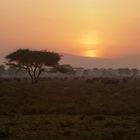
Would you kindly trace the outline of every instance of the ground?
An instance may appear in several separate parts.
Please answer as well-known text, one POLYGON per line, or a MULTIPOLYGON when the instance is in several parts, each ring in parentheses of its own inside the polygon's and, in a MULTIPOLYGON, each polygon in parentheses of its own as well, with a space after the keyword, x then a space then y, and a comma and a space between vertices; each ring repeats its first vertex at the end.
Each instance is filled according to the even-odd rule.
POLYGON ((0 140, 139 140, 140 138, 140 79, 133 78, 117 79, 104 78, 96 79, 91 80, 81 79, 83 80, 75 79, 71 80, 65 79, 60 80, 56 79, 55 80, 47 79, 41 80, 37 85, 33 85, 28 81, 16 79, 14 80, 1 79, 0 82, 0 140))

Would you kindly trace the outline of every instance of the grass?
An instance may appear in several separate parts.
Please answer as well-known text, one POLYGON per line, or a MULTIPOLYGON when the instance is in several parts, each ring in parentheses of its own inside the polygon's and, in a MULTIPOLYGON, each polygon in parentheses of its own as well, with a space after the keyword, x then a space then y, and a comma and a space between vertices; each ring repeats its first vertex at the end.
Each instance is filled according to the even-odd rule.
POLYGON ((7 80, 1 79, 0 82, 0 139, 5 140, 139 140, 140 138, 140 79, 129 79, 125 80, 111 79, 107 79, 99 78, 101 79, 85 80, 77 80, 79 79, 71 80, 66 79, 64 80, 50 80, 41 80, 37 85, 32 85, 29 81, 21 80, 7 80))

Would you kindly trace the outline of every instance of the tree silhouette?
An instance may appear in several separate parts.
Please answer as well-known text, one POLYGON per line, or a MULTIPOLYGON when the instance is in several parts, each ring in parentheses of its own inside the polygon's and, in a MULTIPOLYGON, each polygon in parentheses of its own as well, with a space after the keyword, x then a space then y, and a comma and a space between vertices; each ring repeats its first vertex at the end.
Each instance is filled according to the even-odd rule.
POLYGON ((25 70, 27 72, 31 79, 33 84, 38 82, 39 78, 41 74, 45 69, 46 66, 51 67, 55 67, 55 65, 57 65, 61 58, 61 56, 57 53, 45 51, 34 51, 27 49, 20 49, 12 53, 7 56, 6 57, 7 61, 8 59, 7 65, 14 67, 19 70, 25 70))
POLYGON ((68 74, 75 74, 75 71, 72 66, 68 64, 63 64, 65 65, 57 65, 54 67, 53 68, 51 71, 53 74, 53 72, 57 72, 57 71, 61 73, 68 74))

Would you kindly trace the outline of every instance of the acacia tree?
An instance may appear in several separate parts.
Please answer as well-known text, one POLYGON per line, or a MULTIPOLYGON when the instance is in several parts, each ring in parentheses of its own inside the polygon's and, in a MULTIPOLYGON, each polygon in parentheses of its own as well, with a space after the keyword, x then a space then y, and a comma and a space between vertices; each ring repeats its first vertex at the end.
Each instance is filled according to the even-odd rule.
POLYGON ((31 79, 33 84, 38 82, 39 78, 41 74, 45 69, 45 67, 56 67, 54 66, 59 64, 57 63, 61 60, 61 56, 57 53, 45 51, 34 51, 27 49, 20 49, 12 53, 7 56, 6 57, 7 61, 8 59, 7 65, 14 67, 19 70, 25 70, 27 72, 31 79))
POLYGON ((58 71, 58 72, 66 74, 75 74, 75 71, 71 65, 67 64, 62 64, 64 65, 57 65, 54 67, 53 68, 51 71, 53 73, 58 71))

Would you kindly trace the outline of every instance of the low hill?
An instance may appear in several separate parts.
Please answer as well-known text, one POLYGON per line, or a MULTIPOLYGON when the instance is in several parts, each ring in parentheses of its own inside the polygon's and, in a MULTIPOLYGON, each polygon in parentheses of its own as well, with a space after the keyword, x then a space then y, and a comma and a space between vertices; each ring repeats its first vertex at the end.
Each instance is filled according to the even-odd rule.
POLYGON ((140 68, 140 64, 139 59, 140 61, 140 56, 132 56, 126 57, 115 59, 98 58, 94 58, 88 57, 79 56, 68 54, 63 54, 63 57, 61 61, 62 64, 71 64, 73 66, 78 67, 93 68, 97 67, 95 68, 140 68))

